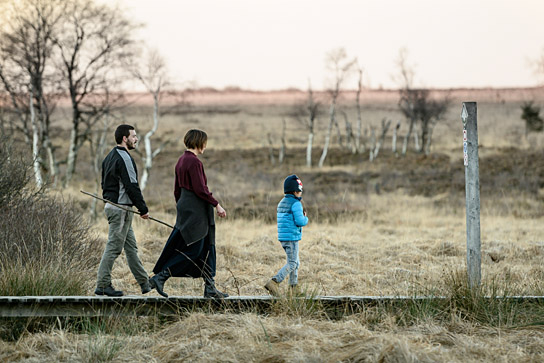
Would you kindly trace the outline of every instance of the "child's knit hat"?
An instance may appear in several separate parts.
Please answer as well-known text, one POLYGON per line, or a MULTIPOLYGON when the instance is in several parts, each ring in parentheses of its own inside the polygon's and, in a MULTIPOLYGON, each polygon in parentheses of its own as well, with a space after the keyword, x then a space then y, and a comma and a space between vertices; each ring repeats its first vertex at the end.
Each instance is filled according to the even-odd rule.
POLYGON ((303 185, 300 179, 294 174, 287 177, 284 182, 284 193, 298 192, 302 192, 303 190, 303 185))

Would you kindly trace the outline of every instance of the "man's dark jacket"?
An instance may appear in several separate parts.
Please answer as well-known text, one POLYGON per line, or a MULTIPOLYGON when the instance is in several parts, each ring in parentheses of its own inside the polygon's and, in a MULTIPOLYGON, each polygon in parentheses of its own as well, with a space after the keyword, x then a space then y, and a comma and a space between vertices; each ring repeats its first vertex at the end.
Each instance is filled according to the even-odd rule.
POLYGON ((146 205, 138 183, 138 177, 136 165, 133 159, 124 147, 117 146, 106 156, 102 164, 102 180, 103 198, 112 202, 123 205, 131 206, 135 206, 142 215, 148 213, 148 209, 146 205))

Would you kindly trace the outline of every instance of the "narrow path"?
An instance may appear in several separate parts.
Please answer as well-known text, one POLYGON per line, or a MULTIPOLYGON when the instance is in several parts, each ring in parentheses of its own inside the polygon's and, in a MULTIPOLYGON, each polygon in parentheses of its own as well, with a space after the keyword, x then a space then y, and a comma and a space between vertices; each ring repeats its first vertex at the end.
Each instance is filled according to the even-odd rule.
MULTIPOLYGON (((202 311, 212 313, 235 313, 244 312, 267 313, 276 307, 280 308, 303 309, 307 311, 322 309, 331 317, 362 311, 366 308, 377 306, 388 306, 402 308, 425 304, 447 304, 449 298, 421 296, 412 297, 404 296, 330 296, 296 297, 292 298, 264 296, 233 296, 223 300, 217 300, 194 296, 172 296, 168 298, 135 296, 112 297, 94 296, 0 296, 0 318, 74 316, 85 317, 108 316, 147 316, 154 315, 173 316, 195 311, 202 311)), ((531 303, 544 304, 544 296, 510 296, 506 297, 494 297, 513 303, 531 303)))

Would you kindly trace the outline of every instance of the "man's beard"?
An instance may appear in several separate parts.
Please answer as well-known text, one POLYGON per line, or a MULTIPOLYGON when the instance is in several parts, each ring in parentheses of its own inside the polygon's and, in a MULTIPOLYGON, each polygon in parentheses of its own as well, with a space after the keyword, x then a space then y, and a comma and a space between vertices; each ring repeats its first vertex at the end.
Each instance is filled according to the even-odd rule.
POLYGON ((135 148, 135 143, 133 143, 127 140, 126 145, 127 145, 127 149, 130 150, 136 149, 135 148))

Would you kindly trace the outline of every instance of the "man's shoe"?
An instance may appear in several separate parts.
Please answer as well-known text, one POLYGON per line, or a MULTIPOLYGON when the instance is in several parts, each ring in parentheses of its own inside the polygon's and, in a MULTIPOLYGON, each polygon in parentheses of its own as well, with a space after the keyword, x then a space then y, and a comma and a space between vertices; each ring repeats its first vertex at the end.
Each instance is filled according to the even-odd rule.
POLYGON ((271 279, 264 285, 265 289, 273 296, 279 296, 279 283, 272 279, 271 279))
POLYGON ((124 295, 122 291, 118 290, 115 290, 112 285, 110 285, 104 288, 97 287, 95 290, 95 294, 98 295, 104 295, 112 297, 119 297, 124 295))
POLYGON ((168 269, 166 269, 155 275, 151 278, 148 281, 150 285, 151 288, 155 288, 160 295, 167 298, 169 296, 163 291, 165 282, 167 281, 170 276, 170 273, 168 269))
POLYGON ((215 284, 211 285, 206 284, 205 286, 204 293, 204 297, 207 298, 221 299, 229 297, 229 295, 218 290, 215 286, 215 284))
POLYGON ((141 292, 142 294, 146 294, 150 292, 152 290, 151 283, 150 285, 149 281, 147 281, 139 286, 141 286, 141 292))

